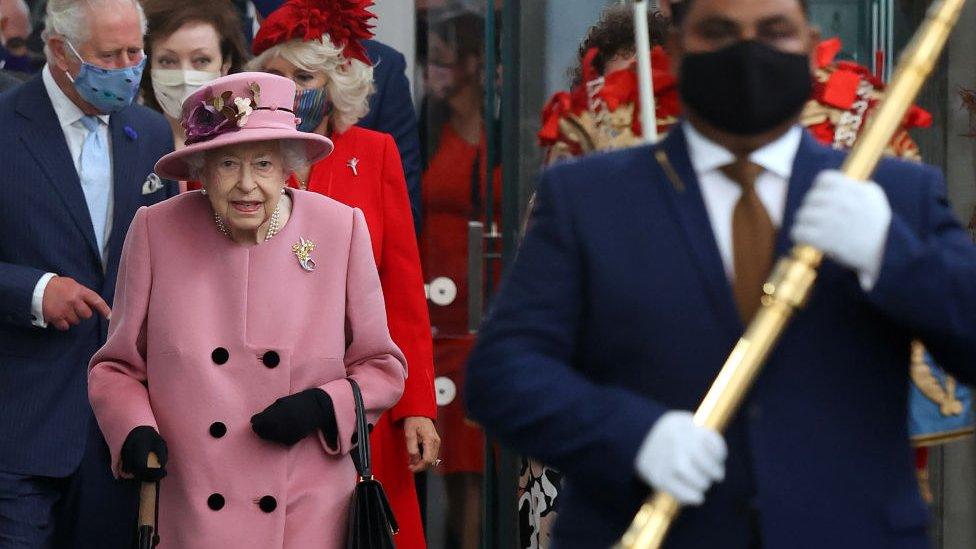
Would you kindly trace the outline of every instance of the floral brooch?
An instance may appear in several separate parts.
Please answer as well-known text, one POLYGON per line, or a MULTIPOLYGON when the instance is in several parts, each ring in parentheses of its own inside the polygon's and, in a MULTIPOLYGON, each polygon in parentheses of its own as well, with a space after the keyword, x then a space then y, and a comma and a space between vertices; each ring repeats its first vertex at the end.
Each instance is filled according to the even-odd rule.
POLYGON ((260 99, 260 88, 258 84, 251 82, 248 91, 250 97, 234 97, 232 91, 226 91, 217 96, 211 96, 205 99, 191 109, 182 122, 187 134, 186 143, 188 145, 209 139, 218 135, 239 130, 247 124, 249 117, 258 106, 260 99))

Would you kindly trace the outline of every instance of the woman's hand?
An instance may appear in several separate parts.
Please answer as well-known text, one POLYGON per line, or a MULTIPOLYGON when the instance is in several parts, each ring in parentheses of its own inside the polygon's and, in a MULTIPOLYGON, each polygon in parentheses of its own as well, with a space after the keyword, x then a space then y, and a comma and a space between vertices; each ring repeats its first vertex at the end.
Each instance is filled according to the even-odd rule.
POLYGON ((426 471, 437 464, 441 440, 431 419, 424 417, 408 417, 404 419, 403 426, 405 432, 407 449, 410 458, 409 469, 415 473, 426 471))
POLYGON ((144 482, 155 482, 166 476, 165 466, 168 459, 168 452, 166 442, 152 426, 140 426, 135 428, 127 435, 120 452, 120 468, 122 472, 130 475, 137 480, 144 482), (148 459, 150 451, 155 454, 160 464, 159 468, 152 468, 148 466, 148 459))
POLYGON ((278 399, 264 410, 251 418, 252 429, 260 438, 291 446, 320 428, 328 442, 334 446, 337 438, 338 430, 331 398, 322 389, 314 388, 278 399))

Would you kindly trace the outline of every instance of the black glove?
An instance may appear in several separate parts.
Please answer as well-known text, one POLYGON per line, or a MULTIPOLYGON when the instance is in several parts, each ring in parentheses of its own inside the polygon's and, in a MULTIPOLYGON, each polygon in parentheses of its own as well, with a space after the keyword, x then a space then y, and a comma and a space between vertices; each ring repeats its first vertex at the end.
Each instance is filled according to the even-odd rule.
POLYGON ((332 401, 328 394, 317 387, 278 399, 264 410, 251 418, 252 429, 260 438, 291 446, 312 433, 317 429, 321 429, 328 443, 332 446, 336 446, 337 434, 338 430, 332 401))
POLYGON ((152 426, 141 426, 134 428, 127 436, 120 451, 120 467, 123 472, 131 474, 137 480, 145 482, 153 482, 161 479, 167 475, 165 468, 168 458, 167 444, 164 440, 152 426), (160 464, 160 468, 150 468, 147 464, 148 457, 150 452, 155 453, 160 464))

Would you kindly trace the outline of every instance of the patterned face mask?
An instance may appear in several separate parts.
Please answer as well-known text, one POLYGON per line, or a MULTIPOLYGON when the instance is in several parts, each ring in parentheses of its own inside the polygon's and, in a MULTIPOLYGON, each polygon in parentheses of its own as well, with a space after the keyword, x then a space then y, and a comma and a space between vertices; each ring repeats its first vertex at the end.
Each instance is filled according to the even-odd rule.
POLYGON ((81 62, 81 67, 77 77, 72 77, 68 74, 80 96, 87 102, 102 112, 108 114, 118 112, 131 104, 137 93, 146 61, 145 55, 135 66, 113 69, 102 68, 85 61, 70 42, 66 42, 70 49, 81 62))
POLYGON ((301 119, 297 130, 309 133, 314 131, 319 125, 327 114, 332 111, 332 106, 328 98, 328 93, 325 87, 307 89, 300 89, 296 92, 296 96, 294 110, 295 116, 301 119))

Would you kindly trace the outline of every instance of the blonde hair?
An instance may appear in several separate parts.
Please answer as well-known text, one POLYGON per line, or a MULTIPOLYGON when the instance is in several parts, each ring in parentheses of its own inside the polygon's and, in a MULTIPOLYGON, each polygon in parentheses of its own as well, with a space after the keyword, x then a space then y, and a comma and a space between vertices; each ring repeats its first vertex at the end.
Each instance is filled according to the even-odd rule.
POLYGON ((373 83, 373 67, 357 59, 347 59, 343 54, 342 49, 335 46, 327 34, 320 39, 311 41, 294 40, 273 46, 262 53, 247 64, 246 70, 264 71, 267 61, 279 56, 304 71, 324 73, 329 100, 333 106, 332 121, 335 130, 341 133, 357 123, 369 110, 368 98, 374 90, 373 83))

